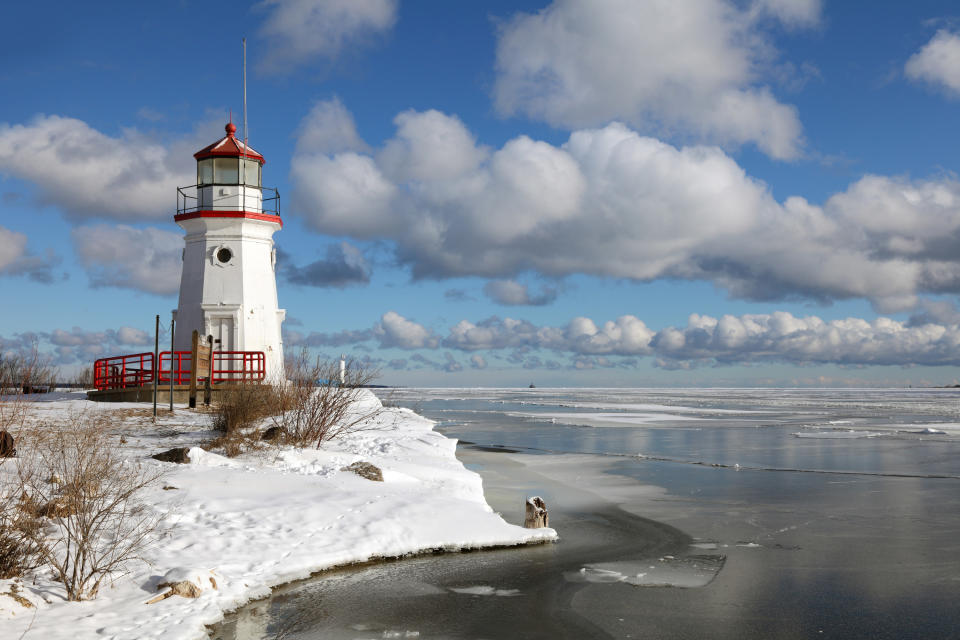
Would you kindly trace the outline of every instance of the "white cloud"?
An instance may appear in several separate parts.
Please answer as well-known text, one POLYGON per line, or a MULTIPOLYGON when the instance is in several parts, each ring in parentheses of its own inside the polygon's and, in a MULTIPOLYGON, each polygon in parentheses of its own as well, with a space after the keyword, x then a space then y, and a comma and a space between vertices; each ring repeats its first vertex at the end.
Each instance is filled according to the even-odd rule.
POLYGON ((616 0, 593 2, 586 0, 557 0, 536 14, 518 14, 501 27, 497 48, 497 76, 494 90, 497 109, 504 114, 524 113, 557 126, 572 128, 599 126, 613 120, 625 121, 642 130, 699 138, 711 142, 733 145, 752 143, 772 157, 787 159, 799 156, 803 130, 794 107, 779 103, 759 80, 772 67, 776 54, 764 35, 760 18, 769 15, 792 27, 815 25, 819 18, 818 0, 763 0, 742 9, 727 0, 658 0, 647 2, 616 0))
POLYGON ((310 152, 332 154, 348 151, 365 151, 369 149, 357 132, 353 117, 337 97, 331 100, 318 101, 302 121, 297 133, 297 152, 302 153, 310 152))
POLYGON ((133 130, 126 130, 121 137, 111 137, 76 119, 52 115, 37 117, 27 124, 0 124, 0 171, 37 184, 42 203, 57 205, 70 217, 97 217, 130 220, 154 219, 171 215, 171 200, 174 187, 195 183, 193 153, 177 144, 169 148, 133 130))
POLYGON ((825 321, 815 316, 798 318, 784 311, 770 314, 712 317, 692 314, 686 327, 664 329, 650 342, 662 365, 669 366, 678 362, 688 364, 731 364, 765 362, 782 362, 797 364, 883 365, 960 365, 960 326, 931 324, 914 326, 883 317, 870 321, 854 318, 825 321))
POLYGON ((916 53, 910 57, 905 66, 905 70, 907 77, 916 81, 925 82, 944 89, 956 96, 960 96, 960 35, 941 28, 933 38, 916 53))
POLYGON ((35 255, 28 251, 26 235, 0 226, 0 276, 24 275, 36 282, 49 283, 53 281, 52 269, 61 262, 61 258, 49 249, 43 256, 35 255))
POLYGON ((557 297, 557 288, 542 286, 540 293, 532 294, 529 289, 528 285, 511 280, 495 280, 484 285, 483 291, 491 300, 501 305, 514 306, 528 305, 535 306, 540 306, 552 303, 557 297))
MULTIPOLYGON (((628 315, 599 325, 589 318, 577 316, 564 326, 537 326, 525 320, 495 317, 476 323, 463 319, 452 327, 441 342, 430 330, 391 311, 372 330, 348 331, 359 342, 378 339, 381 347, 398 347, 408 349, 452 349, 471 353, 470 366, 484 369, 487 361, 478 351, 509 351, 508 361, 530 368, 549 366, 535 352, 548 351, 572 358, 571 365, 577 368, 636 366, 637 358, 652 357, 658 367, 685 369, 701 366, 782 363, 798 365, 828 364, 846 366, 867 366, 960 365, 960 324, 938 323, 924 317, 905 323, 881 316, 871 321, 858 318, 824 320, 816 316, 798 317, 786 312, 715 317, 691 313, 685 326, 651 330, 636 316, 628 315)), ((412 359, 440 369, 461 366, 447 351, 444 362, 432 361, 417 353, 412 359)), ((955 320, 958 313, 939 308, 940 313, 955 320)))
POLYGON ((0 226, 0 273, 3 273, 13 266, 26 252, 27 237, 23 233, 16 232, 0 226))
POLYGON ((394 347, 406 349, 435 348, 439 343, 439 339, 430 331, 421 325, 404 317, 393 311, 389 311, 382 316, 381 321, 373 328, 373 334, 380 342, 381 347, 394 347))
POLYGON ((318 58, 335 59, 345 48, 389 31, 396 21, 398 0, 265 0, 257 6, 268 10, 269 14, 258 34, 267 41, 267 51, 260 69, 273 73, 291 73, 297 66, 318 58))
POLYGON ((183 238, 180 234, 153 228, 138 229, 125 225, 76 227, 71 233, 75 252, 87 272, 93 287, 114 287, 132 289, 160 295, 171 295, 178 291, 180 279, 183 238))
POLYGON ((706 280, 726 289, 734 296, 757 300, 804 298, 822 301, 864 296, 885 312, 912 307, 921 293, 960 293, 960 219, 960 182, 950 176, 923 180, 867 175, 819 206, 795 196, 778 203, 764 183, 752 178, 729 156, 716 147, 676 147, 639 134, 622 124, 574 132, 560 148, 521 136, 496 149, 485 149, 464 131, 460 120, 431 111, 424 114, 405 113, 399 121, 405 131, 383 145, 389 152, 300 153, 293 161, 293 210, 321 233, 394 241, 399 262, 410 265, 415 278, 470 276, 507 279, 530 270, 553 278, 578 273, 646 281, 664 278, 706 280), (426 156, 454 158, 432 177, 426 156), (457 133, 448 135, 430 134, 430 128, 457 133))
POLYGON ((434 110, 423 112, 408 110, 398 115, 394 120, 397 130, 396 136, 387 142, 377 159, 385 174, 394 182, 417 182, 447 180, 454 180, 477 169, 486 158, 487 151, 476 146, 475 139, 459 119, 434 110))

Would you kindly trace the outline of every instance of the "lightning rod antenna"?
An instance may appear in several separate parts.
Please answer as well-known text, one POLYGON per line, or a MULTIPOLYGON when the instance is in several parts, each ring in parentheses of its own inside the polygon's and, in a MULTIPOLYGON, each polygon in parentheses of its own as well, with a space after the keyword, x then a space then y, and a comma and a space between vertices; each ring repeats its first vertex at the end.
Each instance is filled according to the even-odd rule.
POLYGON ((246 39, 242 37, 242 77, 243 99, 243 166, 241 174, 242 190, 241 188, 243 201, 242 205, 245 210, 246 207, 246 188, 247 148, 248 142, 247 119, 247 104, 246 81, 246 39))

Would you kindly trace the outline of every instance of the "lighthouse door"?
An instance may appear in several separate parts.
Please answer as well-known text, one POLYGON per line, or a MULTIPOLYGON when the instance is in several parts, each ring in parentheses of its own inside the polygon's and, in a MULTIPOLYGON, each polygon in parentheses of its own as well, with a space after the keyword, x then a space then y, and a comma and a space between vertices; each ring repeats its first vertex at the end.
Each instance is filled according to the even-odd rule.
MULTIPOLYGON (((211 330, 215 340, 214 347, 214 351, 225 352, 234 351, 234 319, 231 317, 215 317, 211 319, 211 330)), ((225 372, 234 370, 233 358, 225 354, 215 358, 217 369, 225 372)), ((228 372, 225 376, 221 374, 222 377, 231 378, 228 372)))

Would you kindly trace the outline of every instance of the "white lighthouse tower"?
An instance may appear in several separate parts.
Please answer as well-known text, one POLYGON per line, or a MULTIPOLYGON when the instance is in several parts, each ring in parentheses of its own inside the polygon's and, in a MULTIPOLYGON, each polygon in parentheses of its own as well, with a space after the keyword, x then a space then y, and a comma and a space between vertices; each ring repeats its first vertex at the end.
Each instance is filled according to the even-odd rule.
POLYGON ((236 126, 231 122, 225 126, 226 136, 194 154, 197 161, 197 185, 178 188, 178 208, 175 220, 186 232, 174 348, 178 351, 190 351, 193 330, 215 337, 214 351, 261 351, 265 353, 267 381, 280 381, 284 379, 281 327, 286 311, 279 309, 275 275, 276 255, 272 234, 283 227, 279 212, 279 197, 275 189, 264 188, 261 183, 263 156, 236 138, 236 126))

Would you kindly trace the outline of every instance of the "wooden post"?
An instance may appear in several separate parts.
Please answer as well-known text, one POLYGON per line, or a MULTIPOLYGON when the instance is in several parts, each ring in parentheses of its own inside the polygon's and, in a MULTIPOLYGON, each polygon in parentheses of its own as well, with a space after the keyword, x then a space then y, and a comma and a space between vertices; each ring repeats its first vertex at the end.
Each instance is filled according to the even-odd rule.
POLYGON ((158 380, 160 368, 159 367, 159 315, 156 315, 155 320, 155 348, 153 362, 153 369, 152 373, 153 381, 153 421, 156 425, 157 417, 157 400, 158 380))
POLYGON ((549 526, 548 512, 544 501, 540 496, 535 496, 527 499, 525 506, 525 515, 524 528, 540 528, 549 526))
POLYGON ((169 393, 169 409, 172 414, 174 408, 174 368, 173 366, 175 354, 174 349, 174 341, 176 318, 176 311, 172 312, 170 334, 171 338, 170 353, 170 370, 169 393))
POLYGON ((189 389, 189 408, 196 408, 196 398, 198 371, 198 363, 199 333, 196 329, 192 332, 191 355, 191 367, 189 389))
POLYGON ((213 368, 213 346, 214 340, 212 335, 207 335, 206 358, 206 375, 204 389, 204 405, 209 406, 211 402, 211 392, 213 368))

